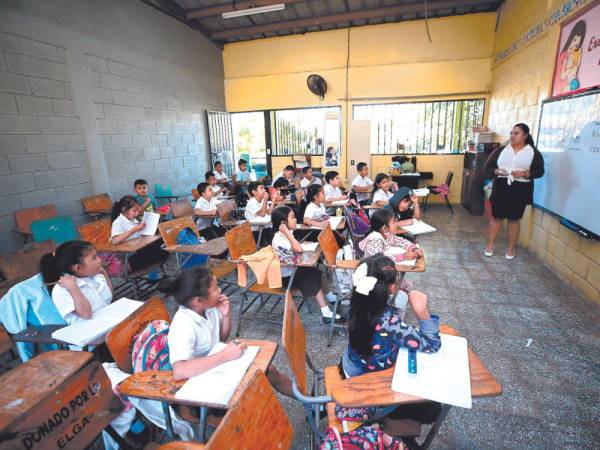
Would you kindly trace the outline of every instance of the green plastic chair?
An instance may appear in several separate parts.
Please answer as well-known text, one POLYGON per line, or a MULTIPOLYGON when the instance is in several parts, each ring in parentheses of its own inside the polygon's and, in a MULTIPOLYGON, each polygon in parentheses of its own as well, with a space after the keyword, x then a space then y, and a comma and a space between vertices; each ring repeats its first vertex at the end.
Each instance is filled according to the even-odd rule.
POLYGON ((172 196, 173 194, 172 189, 170 185, 156 184, 155 185, 155 195, 158 196, 172 196))
POLYGON ((51 218, 39 220, 32 222, 31 226, 34 242, 42 242, 51 239, 58 245, 71 240, 77 239, 78 235, 74 224, 71 218, 67 216, 59 216, 51 218))

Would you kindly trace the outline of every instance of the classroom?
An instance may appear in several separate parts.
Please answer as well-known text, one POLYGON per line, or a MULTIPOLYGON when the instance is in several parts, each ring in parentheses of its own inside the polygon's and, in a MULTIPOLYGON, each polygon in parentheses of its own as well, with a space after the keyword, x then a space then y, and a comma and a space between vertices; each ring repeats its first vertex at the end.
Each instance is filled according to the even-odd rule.
POLYGON ((0 0, 0 449, 347 449, 597 449, 600 441, 600 190, 600 0, 0 0))

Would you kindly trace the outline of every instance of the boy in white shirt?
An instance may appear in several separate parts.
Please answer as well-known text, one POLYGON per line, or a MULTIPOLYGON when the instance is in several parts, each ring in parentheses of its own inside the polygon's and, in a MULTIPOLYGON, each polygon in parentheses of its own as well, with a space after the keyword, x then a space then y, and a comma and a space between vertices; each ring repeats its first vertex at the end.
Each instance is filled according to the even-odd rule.
POLYGON ((215 174, 211 171, 207 171, 205 175, 206 182, 210 185, 210 187, 213 191, 216 198, 218 199, 222 198, 224 194, 226 194, 228 190, 226 186, 221 187, 217 185, 217 180, 215 174))
POLYGON ((272 186, 274 186, 275 182, 280 178, 284 178, 288 181, 288 185, 293 183, 294 172, 295 172, 294 166, 290 165, 288 165, 280 172, 273 178, 273 181, 272 186))
POLYGON ((346 200, 347 196, 342 194, 342 192, 340 188, 341 180, 337 171, 330 171, 326 173, 325 178, 326 183, 324 187, 325 202, 330 202, 342 200, 346 200))
POLYGON ((214 165, 214 174, 217 182, 220 182, 225 183, 229 181, 229 178, 226 173, 223 172, 222 164, 220 161, 216 161, 214 165))
POLYGON ((214 196, 214 192, 208 183, 201 183, 196 187, 200 196, 195 205, 194 210, 194 214, 200 217, 195 221, 199 231, 199 234, 207 240, 214 239, 223 234, 220 228, 213 225, 213 221, 217 214, 217 205, 221 202, 214 196))
MULTIPOLYGON (((259 182, 251 182, 248 186, 248 193, 250 197, 246 205, 245 214, 246 219, 251 222, 255 219, 261 218, 265 218, 264 221, 270 223, 270 215, 277 203, 278 202, 272 201, 269 205, 269 195, 265 190, 264 186, 259 182)), ((260 248, 264 242, 267 246, 269 244, 272 238, 272 231, 264 226, 252 225, 251 227, 255 238, 258 242, 260 248)))
POLYGON ((357 200, 362 206, 368 202, 373 184, 373 182, 368 176, 368 165, 364 162, 360 162, 357 166, 358 175, 354 179, 352 182, 352 188, 356 195, 357 200))
POLYGON ((300 187, 304 189, 305 189, 309 186, 315 184, 322 185, 322 181, 318 178, 314 176, 313 175, 313 169, 309 166, 307 166, 302 169, 303 175, 303 177, 300 182, 300 187))

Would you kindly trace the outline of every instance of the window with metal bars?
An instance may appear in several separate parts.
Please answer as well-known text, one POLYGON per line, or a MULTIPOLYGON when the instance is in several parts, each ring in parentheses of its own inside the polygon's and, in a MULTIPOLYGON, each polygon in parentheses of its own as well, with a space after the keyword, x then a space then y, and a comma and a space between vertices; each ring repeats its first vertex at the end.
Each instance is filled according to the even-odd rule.
POLYGON ((234 149, 234 141, 230 113, 219 111, 207 111, 207 115, 211 163, 211 171, 216 161, 221 161, 225 173, 234 173, 234 163, 233 159, 234 149))
POLYGON ((355 105, 353 109, 353 120, 371 120, 371 154, 439 154, 465 152, 469 140, 473 138, 473 127, 483 125, 484 105, 484 99, 468 99, 466 100, 456 100, 410 103, 355 105))
POLYGON ((307 108, 271 111, 271 121, 274 125, 272 132, 273 144, 272 156, 285 156, 298 154, 323 155, 325 145, 339 149, 341 139, 340 116, 340 107, 320 107, 316 108, 307 108))

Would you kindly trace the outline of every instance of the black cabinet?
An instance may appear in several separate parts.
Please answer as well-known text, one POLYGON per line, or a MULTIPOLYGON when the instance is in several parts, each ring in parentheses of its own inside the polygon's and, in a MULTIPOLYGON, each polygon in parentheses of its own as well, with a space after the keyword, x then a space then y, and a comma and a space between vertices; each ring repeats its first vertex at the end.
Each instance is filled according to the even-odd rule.
POLYGON ((486 162, 492 150, 496 148, 499 144, 480 144, 479 146, 482 151, 474 152, 465 152, 461 196, 461 204, 473 215, 483 215, 484 211, 484 201, 483 180, 485 179, 484 168, 486 162))

